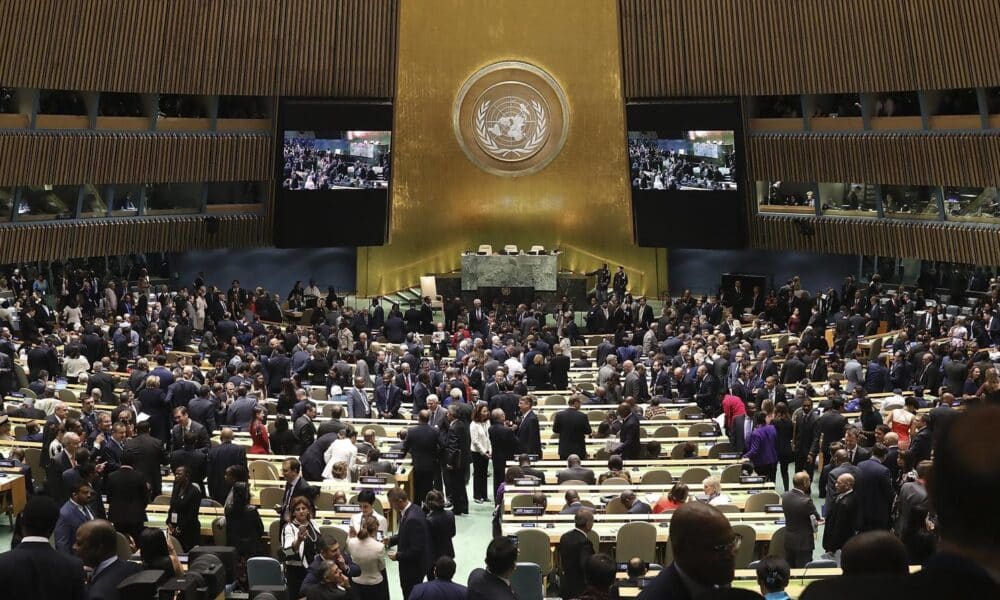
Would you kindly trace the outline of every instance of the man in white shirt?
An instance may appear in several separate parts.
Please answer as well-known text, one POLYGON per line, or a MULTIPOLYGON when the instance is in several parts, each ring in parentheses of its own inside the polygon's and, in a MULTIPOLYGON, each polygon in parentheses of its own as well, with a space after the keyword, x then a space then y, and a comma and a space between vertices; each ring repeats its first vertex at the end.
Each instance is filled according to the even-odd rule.
POLYGON ((324 454, 326 465, 322 475, 324 479, 332 479, 332 467, 339 462, 345 462, 348 466, 349 471, 353 470, 355 466, 357 453, 357 447, 355 443, 357 434, 355 429, 340 431, 338 439, 333 442, 324 454))

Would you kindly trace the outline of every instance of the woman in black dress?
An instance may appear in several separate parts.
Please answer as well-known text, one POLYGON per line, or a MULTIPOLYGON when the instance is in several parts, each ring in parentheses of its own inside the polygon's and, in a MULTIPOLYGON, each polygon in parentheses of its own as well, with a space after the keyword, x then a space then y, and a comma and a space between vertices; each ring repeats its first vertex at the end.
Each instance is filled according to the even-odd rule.
POLYGON ((426 496, 424 506, 427 511, 427 518, 431 537, 432 563, 442 556, 454 558, 455 554, 453 543, 453 538, 456 532, 454 514, 444 509, 444 496, 440 491, 432 490, 426 496))
POLYGON ((199 486, 190 481, 190 474, 187 467, 182 465, 177 467, 174 474, 174 485, 168 512, 168 526, 170 533, 180 541, 185 551, 189 550, 200 543, 200 534, 201 528, 199 518, 200 505, 203 495, 199 486))
POLYGON ((787 404, 783 402, 776 403, 774 417, 771 424, 776 428, 777 438, 777 448, 780 474, 785 491, 790 489, 789 485, 788 466, 794 464, 794 454, 792 448, 792 439, 794 426, 790 416, 787 404))

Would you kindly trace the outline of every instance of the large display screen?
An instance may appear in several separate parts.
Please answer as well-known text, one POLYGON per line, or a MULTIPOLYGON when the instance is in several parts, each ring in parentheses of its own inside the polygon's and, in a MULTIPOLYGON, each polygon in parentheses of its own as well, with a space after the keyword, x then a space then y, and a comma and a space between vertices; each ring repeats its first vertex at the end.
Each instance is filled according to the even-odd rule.
POLYGON ((708 130, 704 131, 629 131, 628 138, 632 188, 643 190, 655 190, 734 191, 738 189, 736 174, 735 132, 731 130, 708 130))
POLYGON ((391 131, 284 131, 284 168, 283 189, 299 191, 359 189, 388 189, 391 159, 390 152, 391 131))
POLYGON ((746 204, 743 159, 743 128, 739 101, 733 98, 713 99, 681 99, 629 104, 626 108, 627 125, 626 140, 628 147, 635 239, 639 246, 677 248, 741 248, 747 244, 746 204))
POLYGON ((277 144, 274 233, 277 247, 332 247, 382 245, 387 242, 391 180, 392 105, 385 103, 348 103, 325 99, 281 99, 278 124, 281 135, 277 144))

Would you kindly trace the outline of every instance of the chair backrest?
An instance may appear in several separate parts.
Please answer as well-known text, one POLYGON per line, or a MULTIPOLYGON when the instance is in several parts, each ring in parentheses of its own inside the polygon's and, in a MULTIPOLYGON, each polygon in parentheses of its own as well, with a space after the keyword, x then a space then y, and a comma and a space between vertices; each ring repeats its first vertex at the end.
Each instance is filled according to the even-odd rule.
POLYGON ((76 403, 80 401, 80 399, 77 393, 71 389, 65 388, 57 391, 57 395, 58 399, 62 402, 69 403, 76 403))
POLYGON ((727 452, 733 452, 735 447, 729 442, 720 442, 713 444, 708 453, 708 458, 718 458, 720 453, 727 452))
POLYGON ((309 398, 313 400, 324 401, 328 399, 327 391, 325 387, 321 386, 312 386, 309 391, 309 398))
MULTIPOLYGON (((22 388, 21 393, 26 396, 28 395, 23 393, 25 388, 26 390, 30 384, 26 373, 21 365, 15 362, 13 366, 17 385, 22 388)), ((31 392, 30 398, 36 398, 35 393, 29 389, 28 391, 31 392)))
POLYGON ((249 587, 253 587, 257 585, 281 585, 285 583, 282 574, 281 564, 274 558, 268 557, 252 557, 247 560, 246 565, 247 578, 249 587))
POLYGON ((683 459, 687 450, 687 442, 683 442, 675 445, 671 450, 671 458, 676 459, 683 459))
POLYGON ((656 547, 657 527, 647 522, 630 522, 623 525, 619 530, 617 536, 615 558, 616 562, 626 562, 636 556, 647 562, 656 562, 656 547))
POLYGON ((517 531, 518 562, 528 562, 537 564, 543 575, 548 575, 552 569, 552 552, 548 535, 544 530, 536 529, 521 529, 517 531))
POLYGON ((133 555, 128 538, 122 533, 118 532, 116 535, 116 554, 119 559, 125 561, 129 561, 133 555))
POLYGON ((600 553, 600 538, 598 533, 592 529, 586 533, 588 538, 588 539, 592 544, 595 553, 600 553))
POLYGON ((625 514, 628 512, 628 508, 624 505, 618 497, 615 497, 608 501, 605 507, 605 512, 608 514, 625 514))
POLYGON ((805 566, 806 569, 829 568, 835 568, 839 567, 838 563, 834 560, 826 559, 820 559, 808 562, 805 566))
POLYGON ((767 491, 753 494, 747 498, 744 508, 744 512, 765 512, 765 504, 781 504, 780 496, 775 492, 767 491))
POLYGON ((584 391, 595 392, 595 384, 592 382, 581 382, 576 385, 580 390, 584 391))
POLYGON ((213 544, 217 546, 227 546, 227 538, 224 517, 218 517, 212 520, 213 544))
POLYGON ((217 501, 211 498, 203 498, 200 502, 200 506, 202 507, 223 508, 223 505, 217 501))
POLYGON ((558 485, 562 486, 573 487, 587 486, 588 484, 581 480, 565 480, 558 485))
POLYGON ((589 421, 593 423, 600 423, 604 421, 606 417, 606 413, 603 411, 588 411, 587 414, 589 421))
POLYGON ((629 481, 623 478, 617 477, 612 477, 603 481, 601 485, 603 486, 606 485, 610 486, 613 485, 624 486, 631 485, 629 481))
POLYGON ((738 506, 731 504, 719 504, 713 506, 721 512, 726 513, 738 513, 742 512, 738 506))
POLYGON ((528 507, 532 506, 532 502, 533 500, 532 495, 526 494, 521 494, 514 496, 511 500, 511 508, 519 508, 528 507))
POLYGON ((682 419, 690 415, 702 415, 703 411, 700 407, 696 406, 687 406, 682 408, 679 413, 682 419))
POLYGON ((645 485, 648 484, 671 485, 673 482, 673 478, 670 472, 664 469, 655 469, 646 472, 642 477, 641 484, 645 485))
POLYGON ((542 404, 547 406, 560 405, 565 405, 565 399, 558 395, 547 396, 543 401, 542 404))
POLYGON ((322 537, 329 542, 334 540, 338 542, 341 548, 347 548, 348 532, 340 527, 332 526, 321 526, 319 530, 322 537))
POLYGON ((605 448, 600 448, 595 452, 594 459, 597 460, 606 460, 610 458, 610 452, 605 448))
POLYGON ((263 487, 260 491, 260 506, 266 509, 269 509, 275 505, 283 503, 284 497, 284 490, 280 487, 263 487))
POLYGON ((162 494, 157 496, 152 500, 152 504, 157 505, 170 505, 171 497, 167 495, 162 494))
POLYGON ((742 474, 742 465, 738 464, 735 464, 725 467, 720 475, 720 483, 740 483, 740 478, 742 474))
POLYGON ((688 429, 687 436, 692 437, 696 437, 701 435, 703 433, 712 432, 716 431, 714 425, 707 423, 693 423, 688 429))
POLYGON ((521 562, 519 561, 511 578, 511 589, 515 597, 519 600, 542 600, 544 596, 543 581, 542 573, 539 565, 529 562, 521 562))
POLYGON ((535 254, 539 253, 544 252, 545 248, 541 245, 532 245, 530 248, 530 253, 535 254))
POLYGON ((251 479, 264 480, 279 480, 279 475, 276 466, 269 461, 259 460, 254 460, 249 463, 249 475, 251 479))
POLYGON ((334 510, 334 498, 332 493, 328 492, 320 492, 317 496, 314 502, 315 508, 318 510, 334 510))
POLYGON ((693 467, 686 470, 681 477, 681 482, 688 484, 701 484, 710 474, 709 470, 701 467, 693 467))
POLYGON ((421 296, 433 299, 437 298, 438 294, 436 284, 436 277, 432 276, 420 276, 420 290, 421 296))
POLYGON ((180 555, 184 553, 183 545, 181 543, 178 539, 171 535, 168 535, 168 542, 173 550, 175 554, 180 555))
POLYGON ((659 438, 667 438, 678 437, 679 433, 678 428, 672 425, 664 425, 657 428, 654 432, 654 437, 659 438))
POLYGON ((26 387, 22 387, 19 391, 22 395, 22 396, 33 399, 37 399, 37 396, 34 391, 26 387))
POLYGON ((751 526, 744 524, 733 525, 733 532, 742 536, 742 541, 736 556, 736 569, 746 569, 750 562, 754 559, 756 539, 756 532, 751 526))
POLYGON ((596 509, 595 505, 592 501, 584 499, 581 499, 580 502, 581 506, 586 507, 592 510, 596 509))
POLYGON ((376 437, 386 437, 387 435, 385 427, 383 425, 375 423, 367 424, 356 426, 362 438, 365 431, 370 430, 374 432, 376 437))
POLYGON ((774 532, 768 546, 767 556, 785 557, 785 549, 786 527, 781 527, 774 532))
POLYGON ((481 244, 478 249, 478 253, 481 254, 489 255, 493 253, 492 245, 486 244, 481 244))
POLYGON ((517 245, 513 244, 508 244, 504 246, 504 252, 507 254, 516 254, 518 253, 518 249, 517 245))
POLYGON ((268 531, 269 533, 269 546, 270 556, 276 558, 278 557, 281 546, 281 532, 282 522, 279 518, 270 523, 268 531))

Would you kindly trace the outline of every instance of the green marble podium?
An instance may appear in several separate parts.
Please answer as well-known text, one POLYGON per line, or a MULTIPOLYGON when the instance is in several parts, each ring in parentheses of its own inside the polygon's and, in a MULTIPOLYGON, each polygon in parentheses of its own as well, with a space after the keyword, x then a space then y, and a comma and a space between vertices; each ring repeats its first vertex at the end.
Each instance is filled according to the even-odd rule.
POLYGON ((521 254, 517 255, 476 255, 462 255, 461 266, 461 290, 466 291, 474 291, 484 287, 509 287, 513 288, 528 287, 538 291, 557 291, 558 254, 538 255, 521 254))

